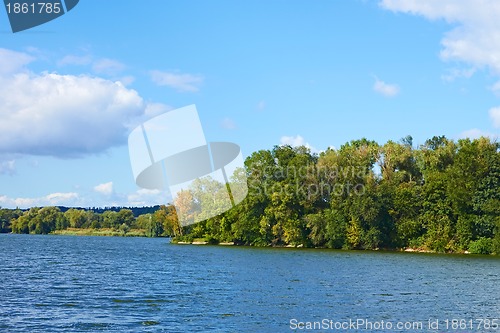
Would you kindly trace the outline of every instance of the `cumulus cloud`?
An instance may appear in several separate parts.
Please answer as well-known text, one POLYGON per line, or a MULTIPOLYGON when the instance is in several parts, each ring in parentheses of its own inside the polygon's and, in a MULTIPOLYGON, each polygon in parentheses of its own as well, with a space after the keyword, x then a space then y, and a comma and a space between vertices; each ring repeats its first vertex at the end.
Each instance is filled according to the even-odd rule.
MULTIPOLYGON (((20 53, 15 75, 0 75, 0 136, 0 154, 16 154, 41 155, 68 158, 103 152, 111 147, 125 144, 130 124, 144 113, 145 106, 143 100, 135 90, 128 89, 118 82, 83 75, 78 76, 49 73, 35 74, 19 66, 29 63, 30 57, 20 53)), ((0 64, 8 62, 13 54, 4 51, 0 56, 0 64)))
POLYGON ((389 97, 393 97, 399 94, 400 89, 399 89, 398 85, 394 84, 390 84, 376 78, 373 86, 373 90, 378 93, 384 96, 389 97))
POLYGON ((381 0, 380 6, 388 10, 422 16, 431 20, 442 19, 454 25, 454 28, 446 33, 441 42, 442 48, 440 55, 443 60, 454 60, 466 63, 478 68, 486 67, 491 69, 495 74, 500 75, 500 19, 500 2, 496 0, 466 1, 445 0, 381 0))
POLYGON ((489 114, 495 128, 500 128, 500 107, 494 107, 496 108, 492 108, 489 110, 489 114))
POLYGON ((307 142, 305 140, 302 136, 298 135, 296 136, 282 136, 280 140, 280 144, 283 145, 288 145, 292 147, 296 147, 303 146, 310 149, 312 153, 317 153, 318 151, 317 149, 312 146, 307 142))
POLYGON ((156 70, 150 72, 151 78, 157 85, 163 86, 167 86, 175 89, 180 92, 195 92, 199 91, 199 87, 203 82, 204 78, 201 75, 185 74, 170 72, 165 72, 156 70))
POLYGON ((94 187, 94 191, 95 191, 98 193, 105 195, 111 195, 113 192, 113 182, 109 182, 101 184, 100 184, 94 187))
POLYGON ((67 193, 55 193, 49 194, 45 196, 36 198, 10 198, 4 195, 0 197, 0 206, 13 208, 18 207, 24 209, 33 207, 52 206, 75 206, 79 204, 79 197, 78 193, 71 192, 67 193))

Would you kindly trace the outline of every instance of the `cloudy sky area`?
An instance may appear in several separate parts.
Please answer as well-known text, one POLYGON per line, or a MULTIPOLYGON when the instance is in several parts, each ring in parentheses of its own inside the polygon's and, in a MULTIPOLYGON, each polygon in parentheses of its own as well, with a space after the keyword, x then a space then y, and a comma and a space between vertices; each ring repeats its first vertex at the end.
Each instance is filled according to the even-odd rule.
POLYGON ((484 135, 495 137, 500 133, 500 7, 499 1, 409 0, 353 1, 306 0, 238 1, 104 1, 84 0, 68 14, 47 24, 25 32, 11 34, 5 11, 0 9, 0 207, 25 207, 41 205, 93 206, 163 204, 169 201, 169 193, 143 190, 135 185, 128 156, 127 139, 131 129, 154 116, 175 108, 196 103, 207 141, 231 141, 239 144, 246 156, 259 149, 269 149, 278 144, 305 145, 317 152, 364 136, 382 143, 411 134, 418 145, 434 135, 445 135, 454 139, 484 135))

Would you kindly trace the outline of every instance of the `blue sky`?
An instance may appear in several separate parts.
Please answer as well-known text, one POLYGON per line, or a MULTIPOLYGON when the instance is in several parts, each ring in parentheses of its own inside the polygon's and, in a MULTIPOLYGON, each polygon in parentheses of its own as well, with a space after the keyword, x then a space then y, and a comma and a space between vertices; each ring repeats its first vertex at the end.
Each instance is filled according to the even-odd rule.
POLYGON ((11 33, 5 10, 0 10, 0 206, 24 208, 39 205, 94 206, 162 204, 168 201, 168 193, 142 190, 135 185, 128 156, 127 136, 133 127, 154 116, 171 109, 196 103, 207 141, 227 141, 239 143, 245 156, 259 149, 269 149, 278 144, 307 145, 317 152, 364 136, 382 143, 411 134, 418 145, 436 134, 455 138, 485 136, 497 137, 500 126, 500 6, 496 1, 484 1, 480 7, 474 1, 390 0, 376 1, 284 0, 244 1, 82 0, 71 12, 44 25, 16 34, 11 33))

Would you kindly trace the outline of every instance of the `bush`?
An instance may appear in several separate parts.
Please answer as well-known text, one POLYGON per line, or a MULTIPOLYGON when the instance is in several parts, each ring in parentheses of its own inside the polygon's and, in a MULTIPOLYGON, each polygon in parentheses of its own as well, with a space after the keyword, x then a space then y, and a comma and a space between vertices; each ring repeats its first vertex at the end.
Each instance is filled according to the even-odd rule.
POLYGON ((471 241, 469 245, 469 252, 475 254, 491 254, 493 251, 493 240, 489 238, 482 237, 475 241, 471 241))
POLYGON ((212 245, 216 245, 219 244, 219 239, 218 239, 215 237, 211 236, 207 236, 206 238, 205 236, 205 240, 208 244, 212 245))

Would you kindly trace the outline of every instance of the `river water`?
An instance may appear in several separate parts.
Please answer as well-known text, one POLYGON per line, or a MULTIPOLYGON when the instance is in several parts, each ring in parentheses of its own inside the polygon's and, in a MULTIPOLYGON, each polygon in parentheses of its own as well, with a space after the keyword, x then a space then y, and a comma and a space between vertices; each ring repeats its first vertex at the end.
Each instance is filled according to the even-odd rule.
POLYGON ((481 256, 291 249, 174 245, 165 239, 102 237, 13 235, 0 235, 0 332, 259 332, 500 332, 500 308, 500 258, 481 256))

